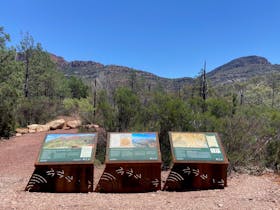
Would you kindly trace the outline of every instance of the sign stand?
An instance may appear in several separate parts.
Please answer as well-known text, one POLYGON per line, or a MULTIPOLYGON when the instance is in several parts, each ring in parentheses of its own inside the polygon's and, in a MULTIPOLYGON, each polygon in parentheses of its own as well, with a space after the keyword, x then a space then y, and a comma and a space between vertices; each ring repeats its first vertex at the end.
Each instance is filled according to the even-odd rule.
POLYGON ((108 133, 106 157, 106 166, 95 191, 107 193, 128 193, 143 192, 156 191, 161 189, 161 158, 159 146, 159 142, 157 133, 108 133))
POLYGON ((227 158, 219 137, 217 133, 198 133, 176 132, 169 132, 169 137, 171 146, 173 166, 164 186, 163 190, 170 191, 180 191, 193 190, 210 189, 223 188, 227 186, 227 174, 228 160, 227 158))
POLYGON ((26 191, 35 192, 59 192, 63 193, 74 192, 93 192, 93 184, 94 162, 95 152, 96 150, 97 134, 93 133, 89 134, 82 133, 80 134, 47 134, 45 138, 36 162, 35 165, 35 169, 25 189, 26 191))

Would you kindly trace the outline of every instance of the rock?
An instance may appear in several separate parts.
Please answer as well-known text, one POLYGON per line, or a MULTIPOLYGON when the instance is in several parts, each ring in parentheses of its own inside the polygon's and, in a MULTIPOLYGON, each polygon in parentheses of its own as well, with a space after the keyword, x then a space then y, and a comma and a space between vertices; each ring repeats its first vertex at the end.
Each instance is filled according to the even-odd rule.
POLYGON ((218 205, 218 207, 223 207, 223 204, 220 203, 216 205, 218 205))
POLYGON ((16 133, 16 137, 18 137, 22 136, 22 133, 16 133))
POLYGON ((45 132, 50 130, 50 126, 48 125, 38 125, 36 129, 36 132, 44 132, 45 130, 45 132))
POLYGON ((29 130, 28 128, 18 128, 17 127, 16 132, 22 134, 26 134, 30 131, 29 130))
POLYGON ((85 128, 89 129, 93 128, 96 129, 97 129, 101 126, 94 124, 87 124, 86 126, 85 124, 85 128))
POLYGON ((68 121, 66 124, 66 126, 67 126, 73 129, 76 128, 80 127, 82 124, 81 120, 70 120, 72 121, 68 121))
POLYGON ((49 126, 51 130, 62 129, 64 127, 65 121, 64 119, 57 119, 59 120, 55 120, 50 122, 45 125, 48 125, 49 126))
POLYGON ((48 131, 50 130, 50 126, 48 125, 32 124, 27 126, 29 130, 29 133, 39 132, 48 131))
POLYGON ((267 168, 265 168, 264 173, 274 173, 274 170, 267 168))
POLYGON ((82 126, 87 129, 93 128, 92 124, 88 124, 86 125, 82 126))
POLYGON ((27 126, 29 130, 36 130, 39 125, 37 124, 32 124, 27 126))

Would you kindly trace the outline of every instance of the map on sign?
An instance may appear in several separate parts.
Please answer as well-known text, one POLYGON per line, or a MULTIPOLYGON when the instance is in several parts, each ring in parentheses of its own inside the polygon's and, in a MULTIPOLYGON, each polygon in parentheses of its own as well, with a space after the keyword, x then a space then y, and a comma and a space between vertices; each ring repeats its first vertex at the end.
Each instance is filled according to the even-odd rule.
POLYGON ((156 133, 110 133, 109 156, 109 160, 113 161, 116 160, 116 161, 121 160, 158 160, 158 159, 157 137, 156 133))
POLYGON ((46 137, 39 156, 39 162, 67 162, 84 161, 88 161, 92 160, 92 154, 95 142, 95 134, 48 134, 46 137))
POLYGON ((179 133, 171 132, 171 139, 176 160, 195 160, 220 161, 224 161, 224 159, 217 137, 215 133, 179 133))

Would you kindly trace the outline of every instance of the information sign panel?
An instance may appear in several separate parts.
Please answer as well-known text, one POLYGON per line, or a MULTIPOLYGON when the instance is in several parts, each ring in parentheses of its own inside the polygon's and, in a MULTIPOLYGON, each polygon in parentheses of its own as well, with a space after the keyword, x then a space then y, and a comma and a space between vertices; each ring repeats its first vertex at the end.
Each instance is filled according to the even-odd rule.
POLYGON ((173 162, 171 170, 163 188, 164 190, 173 191, 198 190, 199 189, 209 189, 224 188, 227 184, 227 172, 228 160, 218 134, 211 132, 200 133, 178 132, 169 132, 171 148, 172 150, 172 160, 173 162))
POLYGON ((171 143, 173 144, 173 148, 175 159, 179 161, 182 160, 206 161, 224 161, 224 157, 221 148, 220 144, 215 133, 184 133, 172 132, 170 133, 171 137, 171 143))
POLYGON ((82 161, 87 162, 92 160, 95 142, 95 134, 48 134, 45 139, 38 159, 38 163, 53 162, 78 162, 82 161))
POLYGON ((109 149, 109 160, 111 161, 134 160, 134 161, 143 160, 158 160, 157 136, 156 133, 110 133, 109 142, 110 140, 109 149))

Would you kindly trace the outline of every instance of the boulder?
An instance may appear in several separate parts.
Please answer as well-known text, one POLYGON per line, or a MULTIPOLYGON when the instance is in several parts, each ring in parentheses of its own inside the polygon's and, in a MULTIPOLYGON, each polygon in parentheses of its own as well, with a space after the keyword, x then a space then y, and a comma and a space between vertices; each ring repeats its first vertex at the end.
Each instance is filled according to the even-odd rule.
POLYGON ((32 124, 27 126, 29 130, 36 130, 39 125, 37 124, 32 124))
POLYGON ((68 121, 66 124, 66 126, 71 128, 72 129, 80 127, 82 124, 81 120, 70 120, 72 121, 68 121))
POLYGON ((99 128, 99 125, 95 124, 87 124, 85 127, 89 129, 92 128, 96 128, 94 129, 99 128))
POLYGON ((50 130, 50 126, 48 125, 38 125, 36 129, 36 132, 45 132, 50 130))
POLYGON ((46 125, 50 127, 51 130, 62 129, 64 127, 65 121, 64 119, 57 119, 59 120, 55 120, 48 123, 46 125))
POLYGON ((17 127, 16 132, 22 134, 26 134, 30 131, 29 130, 28 128, 18 128, 17 127))
POLYGON ((29 130, 29 133, 39 132, 48 131, 50 130, 50 126, 48 125, 32 124, 27 126, 29 130))
POLYGON ((29 128, 29 133, 36 133, 36 130, 30 129, 29 128))
POLYGON ((22 136, 22 133, 16 133, 16 137, 18 137, 22 136))

